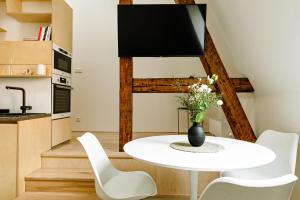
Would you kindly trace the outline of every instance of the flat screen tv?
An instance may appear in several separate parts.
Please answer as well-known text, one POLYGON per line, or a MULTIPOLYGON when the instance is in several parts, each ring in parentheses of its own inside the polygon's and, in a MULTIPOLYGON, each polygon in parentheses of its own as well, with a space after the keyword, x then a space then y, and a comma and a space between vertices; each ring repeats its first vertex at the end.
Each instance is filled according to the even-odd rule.
POLYGON ((118 5, 118 51, 119 57, 158 57, 162 56, 167 57, 174 57, 199 56, 204 53, 204 43, 206 14, 206 4, 186 5, 161 4, 157 5, 151 5, 118 5))

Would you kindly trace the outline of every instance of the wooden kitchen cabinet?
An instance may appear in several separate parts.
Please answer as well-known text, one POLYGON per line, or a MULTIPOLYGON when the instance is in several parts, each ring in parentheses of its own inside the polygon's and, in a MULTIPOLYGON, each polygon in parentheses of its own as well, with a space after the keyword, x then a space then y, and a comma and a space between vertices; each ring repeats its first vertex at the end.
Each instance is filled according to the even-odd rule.
POLYGON ((0 122, 0 135, 2 139, 0 141, 0 190, 0 200, 13 199, 19 194, 23 193, 25 190, 25 176, 37 169, 41 167, 41 153, 51 149, 51 117, 44 117, 42 118, 30 119, 21 121, 11 122, 0 122))
POLYGON ((52 63, 52 42, 48 42, 36 41, 31 42, 25 41, 27 42, 12 42, 13 47, 12 64, 20 65, 25 64, 40 64, 51 65, 52 63))
POLYGON ((0 142, 0 160, 1 158, 0 165, 0 199, 13 199, 16 197, 17 193, 17 186, 16 182, 17 176, 17 172, 16 168, 17 164, 17 124, 0 124, 0 133, 1 137, 0 142))
POLYGON ((71 122, 71 118, 69 117, 67 118, 52 120, 52 147, 57 145, 61 143, 71 139, 72 137, 71 122))
POLYGON ((0 42, 0 64, 6 65, 7 64, 12 64, 12 60, 13 48, 13 44, 12 46, 11 42, 0 42))
POLYGON ((52 0, 52 23, 53 33, 52 38, 53 42, 63 48, 69 52, 72 52, 72 47, 73 17, 73 11, 71 7, 64 1, 60 0, 52 0))
POLYGON ((24 65, 29 64, 35 65, 40 64, 51 65, 52 63, 52 42, 45 42, 35 41, 29 42, 13 41, 15 42, 9 41, 4 41, 0 42, 0 65, 24 65))

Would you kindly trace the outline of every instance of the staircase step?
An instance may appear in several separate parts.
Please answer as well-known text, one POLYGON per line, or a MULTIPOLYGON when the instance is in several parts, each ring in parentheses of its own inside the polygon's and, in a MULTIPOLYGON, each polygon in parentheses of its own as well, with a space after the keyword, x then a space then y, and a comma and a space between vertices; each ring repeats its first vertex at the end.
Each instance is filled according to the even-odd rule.
POLYGON ((25 179, 26 184, 25 188, 26 192, 84 192, 88 193, 95 192, 94 177, 93 172, 89 169, 39 169, 28 175, 25 179))
POLYGON ((26 192, 24 193, 15 199, 16 200, 99 200, 95 193, 73 193, 61 192, 63 193, 55 192, 26 192))
MULTIPOLYGON (((20 196, 15 199, 16 200, 99 200, 99 199, 95 193, 69 193, 63 192, 65 193, 53 192, 25 192, 20 196)), ((154 196, 156 197, 150 197, 146 199, 148 200, 187 200, 190 198, 187 196, 154 196)))
MULTIPOLYGON (((62 192, 26 192, 21 195, 14 200, 99 200, 99 199, 96 194, 97 193, 80 193, 62 192)), ((181 196, 167 195, 163 196, 159 195, 158 196, 152 197, 147 198, 147 200, 186 200, 190 199, 189 196, 181 196)))
MULTIPOLYGON (((77 151, 76 152, 72 151, 66 151, 62 152, 54 151, 50 151, 46 152, 41 155, 42 164, 42 168, 47 168, 47 169, 51 168, 60 169, 72 169, 76 168, 81 169, 91 169, 91 166, 89 161, 85 152, 77 151)), ((109 158, 112 160, 121 159, 128 159, 132 160, 132 158, 125 153, 123 152, 116 152, 108 151, 107 153, 109 158)))

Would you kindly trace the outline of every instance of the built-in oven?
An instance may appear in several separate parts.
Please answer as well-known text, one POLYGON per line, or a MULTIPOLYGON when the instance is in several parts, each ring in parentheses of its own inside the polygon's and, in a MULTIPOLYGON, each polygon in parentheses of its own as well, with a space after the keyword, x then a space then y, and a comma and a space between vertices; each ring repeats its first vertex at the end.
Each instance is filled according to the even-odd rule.
POLYGON ((55 44, 53 44, 53 74, 55 74, 67 77, 71 77, 72 69, 72 54, 55 44))
POLYGON ((71 78, 55 74, 53 74, 52 79, 52 119, 57 119, 69 117, 71 116, 71 89, 72 91, 71 82, 71 78))

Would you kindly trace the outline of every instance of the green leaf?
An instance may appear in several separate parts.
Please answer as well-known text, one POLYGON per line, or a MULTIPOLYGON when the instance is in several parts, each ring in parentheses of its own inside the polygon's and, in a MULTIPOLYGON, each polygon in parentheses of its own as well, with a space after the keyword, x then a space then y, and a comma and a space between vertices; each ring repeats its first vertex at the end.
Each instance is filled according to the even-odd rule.
POLYGON ((204 119, 204 112, 201 112, 197 114, 195 118, 195 122, 199 123, 203 121, 204 119))

